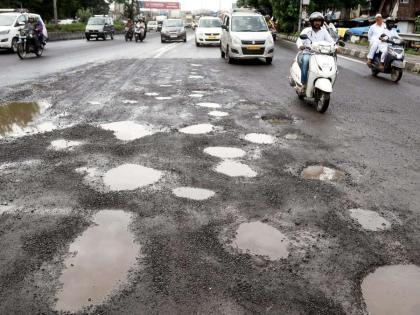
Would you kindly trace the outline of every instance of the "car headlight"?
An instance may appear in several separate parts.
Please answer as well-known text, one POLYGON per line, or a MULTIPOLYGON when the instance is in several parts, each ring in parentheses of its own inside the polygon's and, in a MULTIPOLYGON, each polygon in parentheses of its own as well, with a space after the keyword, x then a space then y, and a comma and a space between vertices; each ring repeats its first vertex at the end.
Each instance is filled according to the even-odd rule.
POLYGON ((5 31, 0 31, 0 35, 5 35, 9 34, 10 30, 3 30, 5 31))
POLYGON ((230 37, 232 38, 232 43, 236 45, 241 45, 242 43, 242 42, 238 37, 234 36, 230 37))
POLYGON ((274 45, 274 42, 272 36, 269 36, 267 40, 266 39, 266 44, 269 45, 274 45))

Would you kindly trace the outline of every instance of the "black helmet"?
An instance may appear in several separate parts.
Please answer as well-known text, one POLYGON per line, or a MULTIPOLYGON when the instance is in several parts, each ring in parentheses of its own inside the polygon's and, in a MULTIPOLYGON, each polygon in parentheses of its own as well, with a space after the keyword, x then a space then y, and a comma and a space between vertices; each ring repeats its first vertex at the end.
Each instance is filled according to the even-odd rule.
POLYGON ((385 23, 388 29, 391 29, 395 27, 395 24, 398 22, 392 17, 388 17, 385 21, 385 23))

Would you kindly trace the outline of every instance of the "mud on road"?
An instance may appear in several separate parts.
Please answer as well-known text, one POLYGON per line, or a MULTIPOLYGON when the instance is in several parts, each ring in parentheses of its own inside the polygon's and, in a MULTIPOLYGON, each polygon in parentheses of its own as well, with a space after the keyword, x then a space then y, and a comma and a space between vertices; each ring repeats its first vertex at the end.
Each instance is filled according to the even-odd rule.
POLYGON ((362 297, 361 284, 365 276, 381 265, 420 264, 420 217, 407 206, 409 193, 396 205, 384 205, 374 197, 376 179, 378 184, 385 174, 377 174, 357 157, 350 159, 337 144, 312 136, 308 120, 290 107, 291 100, 277 101, 262 91, 251 91, 247 82, 232 81, 224 73, 226 65, 208 60, 121 60, 108 64, 75 69, 67 74, 46 77, 34 83, 10 87, 1 92, 5 120, 1 120, 0 157, 0 314, 54 314, 63 311, 104 314, 243 314, 258 313, 281 314, 366 314, 366 305, 362 297), (65 291, 82 281, 104 295, 75 297, 65 291), (103 240, 113 231, 129 231, 119 252, 114 251, 121 245, 113 239, 108 243, 103 240), (37 102, 29 118, 16 109, 26 105, 14 105, 9 102, 37 102), (101 270, 107 259, 124 266, 119 272, 101 270), (92 265, 86 271, 77 257, 85 254, 92 265), (71 268, 81 268, 69 277, 64 274, 71 268), (361 208, 375 212, 349 211, 361 208), (94 272, 96 264, 103 273, 94 272), (109 283, 100 278, 113 278, 109 283))

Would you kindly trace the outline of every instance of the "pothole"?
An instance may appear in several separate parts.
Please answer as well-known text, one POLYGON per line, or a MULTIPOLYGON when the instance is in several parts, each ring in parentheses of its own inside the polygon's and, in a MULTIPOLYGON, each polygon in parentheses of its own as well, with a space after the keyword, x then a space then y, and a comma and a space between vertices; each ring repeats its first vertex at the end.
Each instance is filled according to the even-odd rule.
POLYGON ((386 266, 377 268, 374 272, 368 275, 363 281, 361 286, 363 297, 367 307, 368 313, 374 315, 392 314, 405 315, 416 315, 420 314, 420 267, 415 265, 394 265, 392 266, 386 266))
POLYGON ((289 245, 289 239, 282 233, 280 231, 269 225, 259 221, 254 221, 256 222, 244 223, 240 225, 236 232, 236 236, 231 245, 244 253, 249 253, 253 255, 259 255, 268 257, 271 260, 276 260, 288 257, 289 251, 288 249, 289 245))
POLYGON ((135 164, 124 164, 120 166, 106 172, 103 178, 103 182, 112 191, 136 190, 136 189, 151 185, 159 181, 163 175, 163 172, 150 168, 135 164))
POLYGON ((197 94, 199 93, 195 94, 190 94, 189 97, 194 98, 202 98, 203 96, 203 94, 197 94))
POLYGON ((339 181, 343 179, 345 175, 344 172, 330 168, 322 166, 309 166, 302 171, 302 174, 303 178, 311 180, 332 181, 339 181))
POLYGON ((122 103, 125 104, 136 104, 139 102, 135 100, 123 100, 122 103))
POLYGON ((200 64, 191 64, 192 67, 202 67, 202 65, 200 64))
POLYGON ((210 124, 196 124, 198 125, 194 125, 183 128, 179 130, 181 133, 190 134, 204 134, 212 132, 214 130, 214 126, 210 124))
POLYGON ((0 138, 5 137, 21 137, 26 135, 47 132, 54 130, 57 127, 51 122, 47 122, 36 124, 34 122, 39 115, 45 112, 51 105, 51 104, 41 101, 39 102, 13 102, 5 104, 0 104, 0 138))
POLYGON ((376 231, 389 229, 391 227, 391 223, 381 216, 376 212, 370 210, 358 209, 350 209, 349 212, 351 217, 359 223, 364 229, 372 231, 376 231))
POLYGON ((130 141, 138 139, 144 137, 149 136, 154 134, 155 132, 150 126, 140 125, 135 122, 131 121, 120 121, 122 122, 117 122, 105 124, 100 125, 102 129, 113 131, 116 138, 120 140, 126 141, 130 141))
POLYGON ((161 84, 160 87, 171 87, 174 85, 170 84, 161 84))
POLYGON ((217 117, 224 117, 229 116, 229 113, 221 111, 212 111, 208 113, 210 116, 217 117))
POLYGON ((78 146, 82 145, 84 143, 77 141, 72 141, 63 139, 59 139, 51 142, 51 144, 50 149, 58 151, 69 150, 71 150, 78 146))
POLYGON ((93 105, 101 105, 101 103, 97 101, 89 101, 88 104, 93 105))
POLYGON ((214 196, 215 192, 211 190, 189 187, 181 187, 173 189, 172 193, 178 197, 195 200, 205 200, 210 198, 214 196))
POLYGON ((289 133, 291 134, 286 134, 284 138, 287 140, 297 140, 302 137, 298 134, 294 133, 289 133))
POLYGON ((257 175, 258 174, 247 165, 239 162, 234 161, 226 160, 217 165, 215 171, 219 173, 224 174, 231 177, 256 177, 257 175))
POLYGON ((197 103, 197 106, 201 107, 210 108, 221 108, 221 105, 217 103, 203 102, 201 103, 197 103))
POLYGON ((267 114, 269 115, 265 115, 261 116, 261 119, 275 125, 283 125, 290 124, 294 122, 294 119, 288 116, 279 114, 275 115, 276 114, 267 114))
POLYGON ((246 152, 243 150, 238 148, 230 147, 209 147, 204 149, 204 152, 209 155, 224 159, 229 159, 240 158, 244 156, 245 156, 246 152))
POLYGON ((146 92, 145 95, 148 96, 158 96, 159 94, 160 93, 152 92, 146 92))
POLYGON ((173 98, 171 97, 155 97, 156 100, 170 100, 173 98))
POLYGON ((76 312, 87 306, 102 304, 122 283, 127 281, 127 274, 130 268, 134 267, 141 248, 135 241, 133 234, 129 230, 129 225, 131 221, 130 215, 121 210, 104 210, 96 214, 93 219, 95 224, 89 228, 70 245, 70 254, 64 261, 65 268, 59 280, 63 288, 57 292, 57 302, 55 306, 56 311, 76 312))
POLYGON ((198 75, 191 75, 190 74, 189 79, 202 79, 205 77, 198 75))
POLYGON ((273 144, 275 141, 275 137, 272 136, 267 134, 255 133, 250 133, 252 134, 248 134, 245 136, 245 140, 246 140, 253 143, 262 144, 273 144))

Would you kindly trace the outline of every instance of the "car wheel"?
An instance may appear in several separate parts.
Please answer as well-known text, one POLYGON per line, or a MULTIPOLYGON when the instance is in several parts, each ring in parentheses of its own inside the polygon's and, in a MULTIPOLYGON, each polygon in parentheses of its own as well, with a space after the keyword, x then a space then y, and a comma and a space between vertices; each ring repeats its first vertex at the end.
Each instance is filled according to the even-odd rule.
POLYGON ((107 39, 107 34, 104 34, 103 36, 103 40, 106 41, 107 39))
POLYGON ((185 37, 183 40, 184 43, 187 42, 187 38, 185 37))
POLYGON ((224 59, 225 59, 225 52, 223 50, 222 45, 220 46, 221 58, 224 59))
POLYGON ((229 64, 233 64, 234 63, 234 59, 230 57, 229 50, 229 46, 227 46, 225 56, 227 58, 225 58, 229 64))
POLYGON ((113 39, 114 41, 114 35, 111 33, 110 37, 112 41, 113 39))
POLYGON ((266 63, 267 65, 271 65, 273 60, 273 59, 271 56, 270 58, 266 58, 266 63))
POLYGON ((18 40, 17 38, 13 38, 11 45, 11 51, 14 53, 18 52, 17 51, 18 40))
POLYGON ((86 40, 89 41, 90 41, 90 37, 88 36, 86 36, 86 40))
POLYGON ((196 46, 199 47, 200 47, 200 42, 199 44, 196 40, 196 46))

